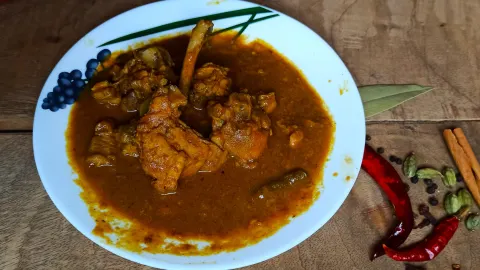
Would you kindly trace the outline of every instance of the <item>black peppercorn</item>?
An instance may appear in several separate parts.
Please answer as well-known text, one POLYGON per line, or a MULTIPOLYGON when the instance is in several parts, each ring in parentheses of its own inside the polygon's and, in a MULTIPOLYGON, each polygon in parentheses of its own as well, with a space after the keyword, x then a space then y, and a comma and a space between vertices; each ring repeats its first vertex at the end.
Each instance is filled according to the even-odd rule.
POLYGON ((383 147, 379 147, 378 149, 377 147, 377 153, 382 154, 384 153, 385 149, 383 147))
POLYGON ((427 187, 432 185, 433 183, 434 182, 430 179, 425 179, 427 178, 423 179, 424 182, 427 187))
POLYGON ((429 198, 428 201, 430 205, 434 206, 438 205, 439 202, 438 201, 436 198, 437 197, 433 197, 433 196, 429 198))
POLYGON ((367 134, 366 137, 366 141, 370 141, 371 140, 371 136, 367 134))
POLYGON ((419 214, 424 215, 428 213, 429 212, 429 208, 428 206, 424 204, 420 204, 418 208, 419 214))
POLYGON ((417 176, 416 175, 412 177, 411 176, 410 180, 413 184, 417 184, 419 180, 417 176))
POLYGON ((429 194, 434 194, 436 190, 434 186, 430 186, 426 188, 426 192, 429 194))
POLYGON ((458 182, 463 182, 464 180, 463 175, 462 177, 461 173, 457 173, 456 176, 457 183, 458 182))

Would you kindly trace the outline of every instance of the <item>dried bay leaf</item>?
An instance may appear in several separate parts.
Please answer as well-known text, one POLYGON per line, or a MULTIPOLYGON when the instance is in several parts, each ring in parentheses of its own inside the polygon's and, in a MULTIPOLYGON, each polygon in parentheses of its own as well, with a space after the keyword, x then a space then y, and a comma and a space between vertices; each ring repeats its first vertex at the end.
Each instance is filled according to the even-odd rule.
POLYGON ((417 85, 370 85, 358 87, 363 104, 366 118, 370 117, 377 114, 397 106, 419 95, 432 90, 432 87, 417 85))

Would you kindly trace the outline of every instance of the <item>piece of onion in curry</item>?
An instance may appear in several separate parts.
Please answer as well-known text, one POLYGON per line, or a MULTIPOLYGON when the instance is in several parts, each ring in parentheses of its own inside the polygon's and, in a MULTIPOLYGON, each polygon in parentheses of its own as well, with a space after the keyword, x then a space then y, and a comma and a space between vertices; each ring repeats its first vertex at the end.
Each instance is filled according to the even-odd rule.
POLYGON ((106 69, 99 73, 89 85, 91 89, 83 92, 71 111, 67 135, 67 147, 71 163, 79 176, 78 183, 83 189, 82 195, 96 221, 94 233, 109 241, 112 233, 116 235, 116 245, 130 250, 163 253, 201 255, 233 250, 255 243, 272 234, 296 216, 307 210, 318 195, 318 186, 321 182, 323 167, 331 147, 335 126, 319 96, 294 65, 262 41, 246 42, 242 37, 232 43, 234 34, 224 34, 208 37, 212 25, 207 21, 201 21, 193 31, 192 39, 187 35, 166 38, 132 51, 114 54, 106 69), (207 241, 209 245, 200 249, 189 240, 207 241), (128 230, 113 224, 122 219, 130 223, 128 230), (173 245, 168 239, 176 239, 178 243, 173 245))

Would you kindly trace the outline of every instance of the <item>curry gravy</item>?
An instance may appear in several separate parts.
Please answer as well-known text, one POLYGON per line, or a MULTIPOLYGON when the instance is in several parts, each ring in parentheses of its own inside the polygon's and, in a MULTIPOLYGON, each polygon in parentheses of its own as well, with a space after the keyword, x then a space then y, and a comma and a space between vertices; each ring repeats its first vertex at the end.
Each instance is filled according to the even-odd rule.
MULTIPOLYGON (((176 195, 160 195, 151 185, 151 178, 144 173, 137 158, 118 155, 116 167, 90 168, 85 161, 90 140, 97 122, 107 118, 114 119, 117 124, 127 123, 131 118, 138 117, 136 113, 126 113, 117 108, 109 109, 93 100, 88 89, 84 91, 73 107, 66 135, 68 153, 71 164, 78 176, 77 182, 83 189, 82 196, 89 208, 90 213, 96 222, 94 233, 110 243, 129 250, 142 252, 202 255, 234 250, 255 243, 272 234, 294 217, 307 210, 318 195, 317 186, 322 183, 323 167, 331 148, 335 126, 321 99, 295 66, 268 45, 260 41, 247 43, 241 38, 232 43, 233 34, 221 34, 213 37, 200 53, 197 66, 210 62, 230 68, 229 75, 232 80, 232 90, 248 89, 249 94, 275 92, 278 105, 271 115, 273 134, 268 141, 268 147, 258 161, 258 166, 251 170, 237 167, 231 159, 218 171, 213 173, 198 173, 191 177, 180 179, 176 195), (271 180, 280 177, 293 168, 301 168, 308 172, 310 183, 273 193, 267 198, 261 200, 252 197, 252 191, 271 180), (299 147, 294 149, 289 146, 289 135, 284 133, 276 123, 280 120, 284 123, 298 126, 305 136, 299 147), (187 241, 192 239, 206 241, 211 244, 202 250, 187 241), (126 229, 117 224, 119 220, 128 221, 130 227, 126 229), (178 239, 178 244, 169 243, 166 238, 178 239), (116 240, 110 239, 112 234, 116 236, 116 240)), ((180 74, 181 66, 189 38, 186 34, 161 40, 156 43, 169 51, 175 63, 176 74, 180 74)), ((210 124, 207 119, 187 113, 181 119, 204 135, 208 135, 210 124)))

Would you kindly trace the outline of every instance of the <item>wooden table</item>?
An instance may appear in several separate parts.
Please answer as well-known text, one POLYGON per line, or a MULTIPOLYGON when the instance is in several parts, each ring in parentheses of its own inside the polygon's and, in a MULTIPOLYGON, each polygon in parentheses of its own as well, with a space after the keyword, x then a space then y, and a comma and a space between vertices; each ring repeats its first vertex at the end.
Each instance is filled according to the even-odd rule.
MULTIPOLYGON (((371 145, 386 147, 386 154, 405 156, 411 149, 417 152, 422 163, 436 166, 453 165, 441 137, 441 129, 448 127, 463 127, 476 153, 480 154, 480 55, 480 2, 475 0, 257 0, 256 2, 272 7, 301 21, 321 35, 341 56, 359 85, 387 83, 415 83, 434 86, 435 90, 368 120, 367 131, 372 137, 371 145)), ((28 0, 0 1, 0 68, 0 269, 144 269, 148 268, 113 255, 87 239, 68 223, 54 206, 42 186, 35 167, 32 150, 32 123, 35 104, 44 82, 51 70, 64 53, 87 32, 107 19, 132 8, 151 1, 145 0, 92 1, 28 0)), ((329 222, 305 242, 277 257, 249 268, 252 269, 404 269, 405 265, 383 257, 373 262, 368 261, 369 250, 388 230, 393 223, 392 208, 380 190, 366 174, 361 172, 354 188, 341 208, 329 222)), ((470 233, 462 226, 446 249, 436 260, 423 265, 429 269, 450 269, 453 263, 460 263, 463 269, 477 269, 480 265, 480 232, 470 233)), ((410 185, 414 208, 426 200, 425 185, 410 185)), ((414 231, 408 242, 415 242, 430 231, 430 227, 414 231)), ((443 213, 440 206, 432 209, 434 215, 441 217, 443 213)))

